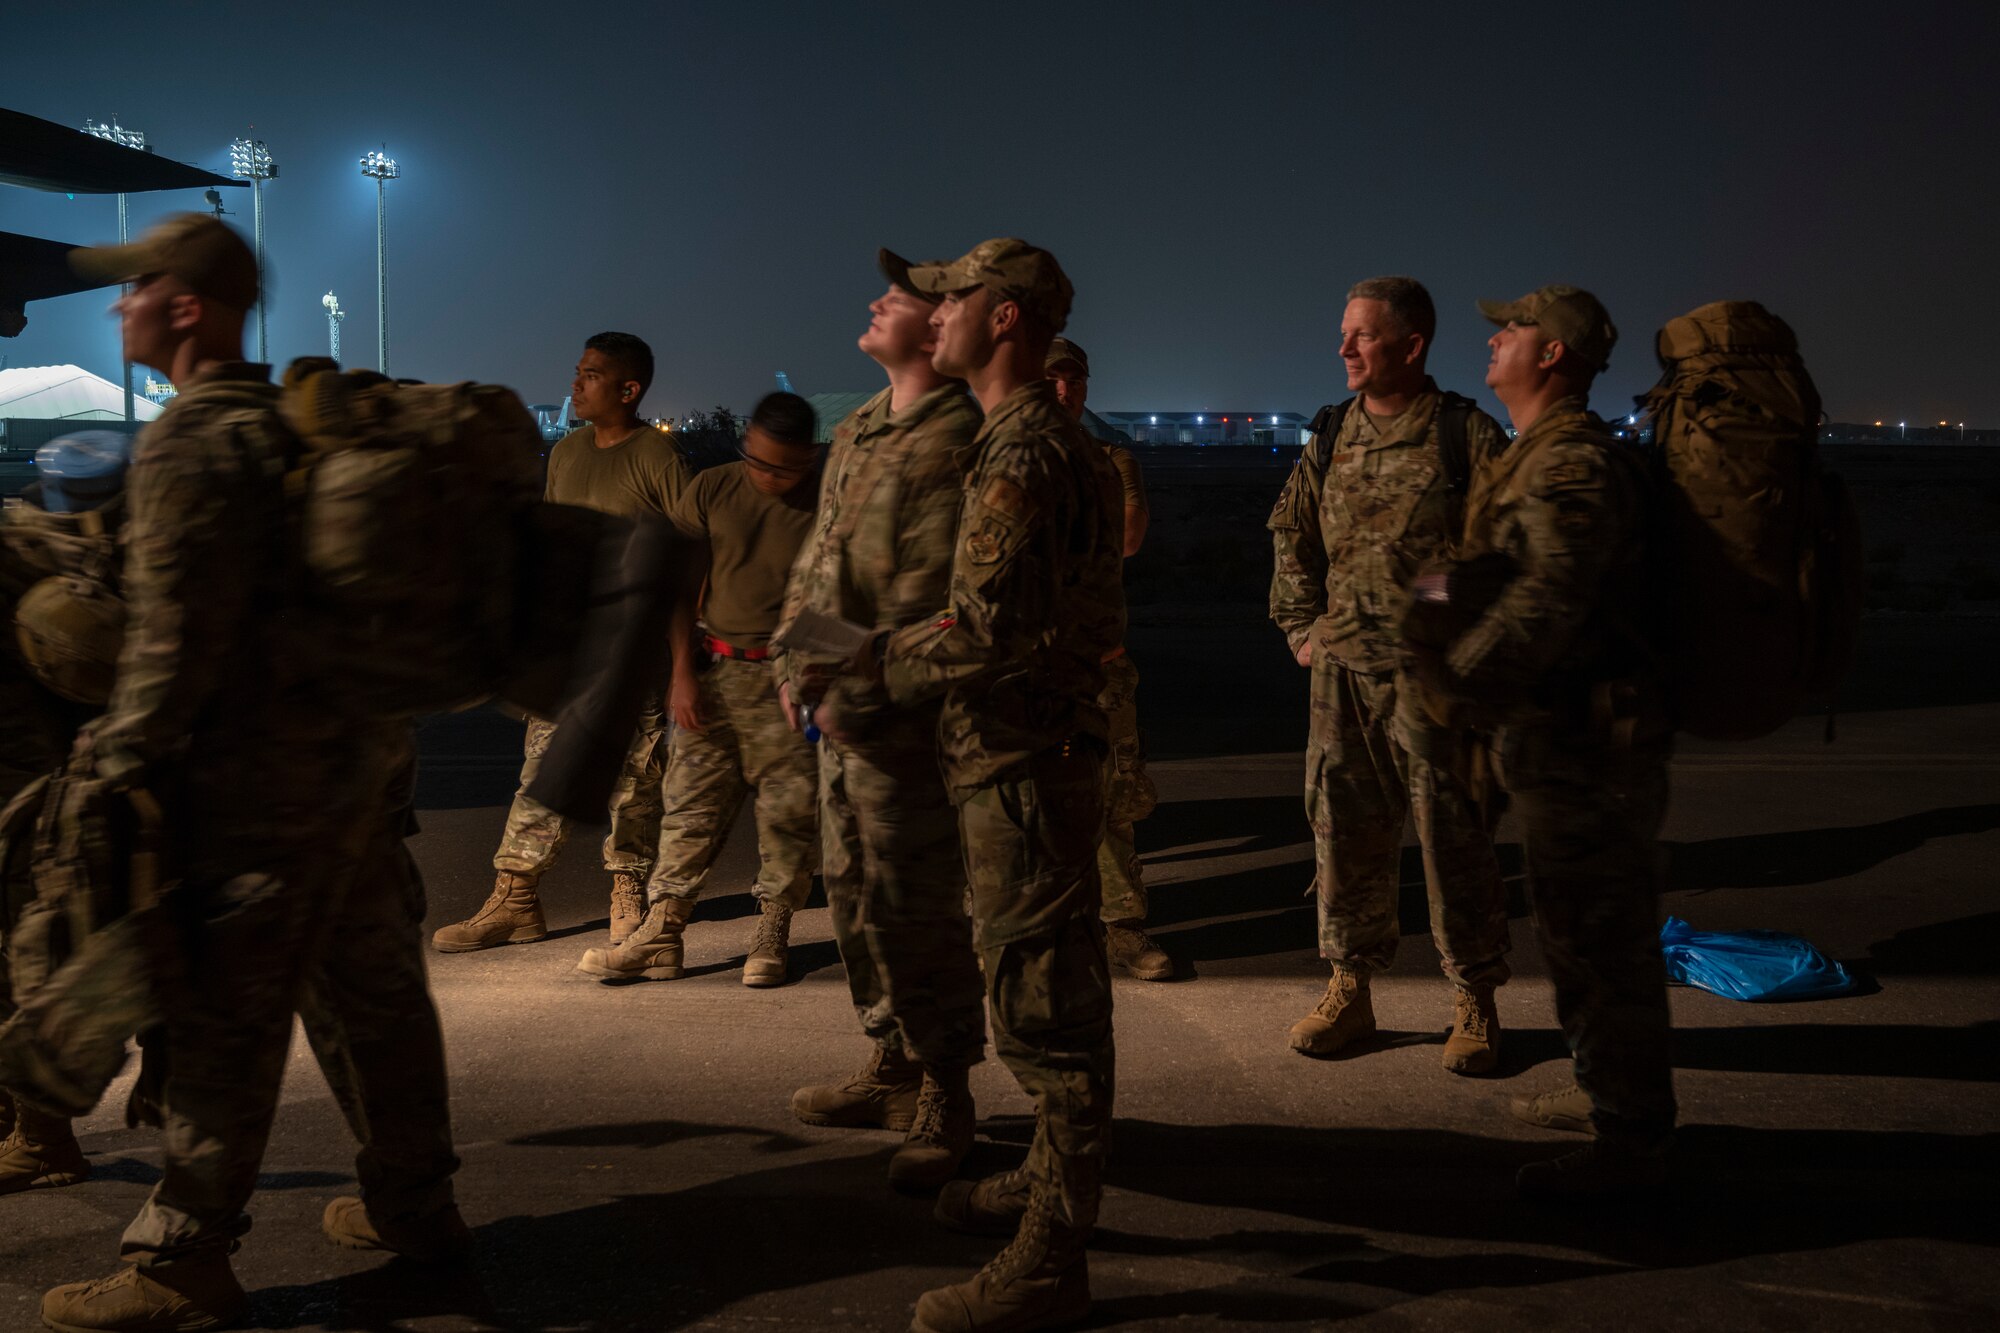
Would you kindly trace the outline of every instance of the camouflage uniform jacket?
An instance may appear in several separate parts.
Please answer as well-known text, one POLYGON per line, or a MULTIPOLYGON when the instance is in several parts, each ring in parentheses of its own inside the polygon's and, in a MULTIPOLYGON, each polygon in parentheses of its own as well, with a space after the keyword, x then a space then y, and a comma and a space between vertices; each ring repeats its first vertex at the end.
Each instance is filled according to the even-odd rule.
POLYGON ((276 414, 278 393, 265 366, 229 362, 197 375, 136 440, 127 483, 129 510, 122 584, 128 607, 127 631, 107 712, 92 726, 98 774, 114 783, 152 787, 174 817, 189 875, 234 874, 273 847, 309 836, 356 778, 360 727, 330 704, 316 665, 321 655, 297 600, 299 561, 284 498, 283 475, 294 442, 276 414))
MULTIPOLYGON (((836 426, 827 457, 816 520, 793 565, 778 634, 806 607, 878 630, 896 630, 934 612, 948 599, 951 565, 965 475, 980 420, 978 405, 955 380, 920 396, 898 413, 891 410, 891 390, 886 388, 836 426)), ((808 662, 797 654, 784 654, 778 662, 779 675, 799 691, 808 662)), ((879 706, 888 703, 882 690, 872 688, 854 702, 879 706)), ((841 664, 815 660, 810 664, 831 669, 841 664)))
POLYGON ((1554 403, 1501 453, 1476 466, 1467 505, 1464 554, 1468 562, 1498 560, 1505 572, 1494 599, 1474 623, 1453 641, 1446 655, 1452 691, 1493 715, 1516 721, 1586 682, 1607 678, 1632 666, 1615 626, 1639 591, 1644 549, 1645 480, 1636 456, 1614 439, 1579 396, 1554 403))
MULTIPOLYGON (((1440 460, 1439 389, 1428 380, 1422 394, 1382 432, 1357 401, 1346 411, 1330 448, 1309 443, 1267 520, 1273 535, 1274 567, 1269 612, 1295 653, 1317 626, 1316 652, 1325 652, 1350 669, 1372 675, 1390 675, 1397 667, 1400 624, 1410 581, 1426 562, 1449 553, 1460 522, 1461 500, 1448 489, 1440 460)), ((1505 435, 1490 416, 1474 410, 1467 424, 1468 461, 1474 466, 1506 445, 1505 435)))
POLYGON ((959 801, 1018 763, 1079 733, 1105 738, 1107 721, 1096 700, 1105 682, 1101 659, 1122 640, 1125 619, 1121 567, 1122 501, 1118 478, 1104 450, 1063 410, 1048 382, 1039 380, 1017 389, 993 409, 972 444, 977 455, 964 485, 947 607, 891 636, 884 669, 889 695, 899 705, 944 693, 940 748, 948 782, 959 801))

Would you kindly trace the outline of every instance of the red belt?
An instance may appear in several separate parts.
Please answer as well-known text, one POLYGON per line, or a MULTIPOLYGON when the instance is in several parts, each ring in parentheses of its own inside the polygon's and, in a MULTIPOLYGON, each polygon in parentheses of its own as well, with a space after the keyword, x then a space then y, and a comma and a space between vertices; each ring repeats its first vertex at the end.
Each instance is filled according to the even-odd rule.
POLYGON ((768 648, 748 649, 732 645, 711 635, 705 635, 703 643, 707 651, 716 656, 754 662, 770 660, 772 654, 768 648))

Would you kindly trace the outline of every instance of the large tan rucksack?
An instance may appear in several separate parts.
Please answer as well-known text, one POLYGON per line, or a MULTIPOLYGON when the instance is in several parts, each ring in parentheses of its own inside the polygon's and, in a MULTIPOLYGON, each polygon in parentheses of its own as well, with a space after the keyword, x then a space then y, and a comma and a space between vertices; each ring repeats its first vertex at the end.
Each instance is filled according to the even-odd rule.
POLYGON ((71 701, 100 706, 108 699, 124 634, 125 607, 118 590, 122 552, 120 536, 125 503, 121 493, 97 508, 76 512, 55 512, 42 507, 36 487, 0 521, 0 602, 9 608, 13 622, 13 650, 40 685, 71 701))
POLYGON ((341 374, 326 361, 296 361, 285 376, 279 411, 301 445, 287 472, 310 599, 327 630, 323 645, 329 675, 362 710, 379 715, 410 715, 472 706, 492 695, 506 680, 514 654, 518 595, 532 565, 526 551, 528 512, 540 499, 540 436, 532 417, 510 389, 479 384, 405 385, 368 373, 341 374))
POLYGON ((1657 559, 1670 626, 1661 644, 1679 728, 1697 736, 1727 741, 1767 735, 1838 683, 1851 659, 1861 606, 1862 556, 1858 519, 1842 479, 1824 469, 1817 446, 1822 404, 1789 326, 1754 302, 1713 302, 1665 324, 1656 340, 1664 377, 1643 399, 1662 471, 1657 559))

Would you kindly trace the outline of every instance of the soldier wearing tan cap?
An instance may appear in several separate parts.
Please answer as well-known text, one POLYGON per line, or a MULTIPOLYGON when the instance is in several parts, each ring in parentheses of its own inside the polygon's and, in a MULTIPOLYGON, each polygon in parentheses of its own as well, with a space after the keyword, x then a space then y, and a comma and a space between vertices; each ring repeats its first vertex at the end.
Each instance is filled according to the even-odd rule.
MULTIPOLYGON (((1017 239, 984 242, 954 264, 912 266, 910 284, 937 296, 935 369, 966 382, 985 410, 961 509, 947 603, 911 627, 876 637, 830 694, 836 730, 843 695, 879 680, 899 706, 942 696, 941 757, 960 821, 973 909, 974 943, 981 957, 997 1052, 1037 1105, 1037 1133, 1023 1168, 974 1184, 954 1180, 939 1197, 938 1215, 947 1225, 1016 1239, 970 1281, 924 1294, 913 1327, 936 1331, 1032 1329, 1075 1320, 1090 1306, 1085 1246, 1099 1207, 1113 1088, 1112 996, 1099 911, 1098 842, 1102 827, 1103 659, 1121 642, 1124 624, 1119 486, 1110 462, 1059 403, 1043 372, 1050 341, 1067 319, 1073 289, 1052 255, 1017 239)), ((956 1082, 949 1094, 969 1145, 972 1129, 970 1095, 956 1082)))
MULTIPOLYGON (((1155 809, 1155 787, 1146 772, 1136 704, 1139 674, 1123 643, 1104 664, 1107 682, 1099 701, 1108 719, 1110 754, 1106 764, 1106 827, 1098 855, 1108 956, 1112 966, 1139 980, 1160 981, 1174 977, 1174 962, 1143 931, 1149 904, 1136 846, 1134 825, 1155 809)), ((1124 498, 1122 554, 1129 559, 1142 547, 1150 515, 1139 465, 1131 450, 1111 441, 1098 440, 1119 476, 1124 498)), ((1046 364, 1047 375, 1065 409, 1083 421, 1091 366, 1083 348, 1068 338, 1057 337, 1051 345, 1046 364)))
POLYGON ((1468 500, 1463 558, 1450 575, 1427 575, 1420 595, 1452 607, 1453 632, 1405 641, 1405 668, 1423 683, 1424 706, 1493 730, 1496 765, 1521 826, 1535 913, 1578 1085, 1513 1103, 1513 1114, 1538 1126, 1594 1132, 1595 1141, 1566 1156, 1522 1167, 1517 1182, 1523 1193, 1598 1195, 1658 1185, 1676 1112, 1668 1054, 1669 1016, 1658 930, 1659 862, 1656 839, 1666 806, 1669 736, 1662 711, 1643 706, 1659 694, 1649 655, 1627 629, 1641 612, 1646 486, 1639 463, 1586 406, 1590 385, 1607 364, 1617 333, 1597 298, 1572 286, 1548 286, 1514 302, 1480 302, 1481 312, 1497 326, 1486 381, 1506 408, 1518 435, 1502 452, 1481 462, 1468 500), (1484 587, 1463 608, 1460 585, 1484 587))
POLYGON ((106 1330, 225 1327, 243 1314, 247 1300, 230 1267, 278 1098, 296 1012, 361 1143, 357 1171, 363 1197, 333 1200, 321 1225, 335 1243, 432 1259, 463 1252, 470 1238, 456 1210, 443 1052, 409 904, 423 896, 403 844, 411 730, 347 711, 296 608, 298 555, 289 547, 284 460, 298 443, 279 419, 268 367, 240 360, 245 313, 258 299, 258 273, 249 247, 217 219, 189 213, 169 219, 129 246, 76 252, 79 270, 134 284, 116 305, 127 359, 166 372, 180 393, 138 436, 129 473, 124 587, 128 630, 107 712, 90 729, 95 775, 113 791, 152 792, 166 809, 197 966, 160 1000, 159 1031, 169 1066, 158 1107, 163 1119, 161 1176, 121 1241, 127 1266, 111 1277, 50 1290, 41 1311, 50 1328, 106 1330))

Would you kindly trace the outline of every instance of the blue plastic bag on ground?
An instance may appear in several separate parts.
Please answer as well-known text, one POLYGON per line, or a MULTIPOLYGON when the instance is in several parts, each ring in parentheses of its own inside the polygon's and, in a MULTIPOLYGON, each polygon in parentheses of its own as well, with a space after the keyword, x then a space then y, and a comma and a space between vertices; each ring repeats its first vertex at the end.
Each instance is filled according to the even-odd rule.
POLYGON ((1844 994, 1856 988, 1854 980, 1839 963, 1827 958, 1804 939, 1774 931, 1699 932, 1686 922, 1670 915, 1661 929, 1661 939, 1668 975, 1672 980, 1742 1002, 1825 998, 1844 994))

